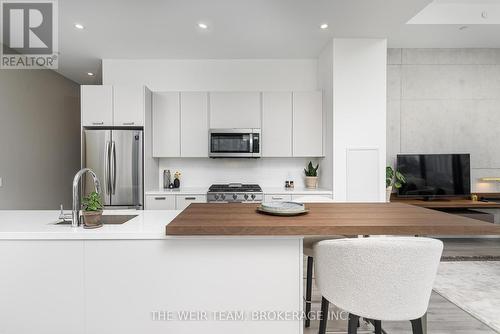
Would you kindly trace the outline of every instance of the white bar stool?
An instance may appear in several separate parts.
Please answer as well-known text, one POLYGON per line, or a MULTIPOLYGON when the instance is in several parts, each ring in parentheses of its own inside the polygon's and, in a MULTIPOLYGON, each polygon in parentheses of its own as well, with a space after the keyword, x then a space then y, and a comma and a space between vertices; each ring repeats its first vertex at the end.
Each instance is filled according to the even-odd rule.
POLYGON ((322 296, 322 315, 319 334, 326 333, 327 318, 329 302, 349 313, 348 334, 356 334, 359 317, 374 320, 376 333, 381 333, 381 321, 395 321, 410 320, 414 334, 423 334, 422 318, 426 313, 443 248, 443 243, 436 239, 412 237, 388 237, 380 238, 341 239, 320 241, 314 246, 316 281, 322 296))

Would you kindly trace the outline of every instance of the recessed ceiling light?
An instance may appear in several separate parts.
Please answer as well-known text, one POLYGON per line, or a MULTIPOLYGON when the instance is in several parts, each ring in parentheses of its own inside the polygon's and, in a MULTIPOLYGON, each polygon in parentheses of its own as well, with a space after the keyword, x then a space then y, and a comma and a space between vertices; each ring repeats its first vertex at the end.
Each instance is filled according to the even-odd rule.
POLYGON ((326 23, 324 23, 320 25, 320 28, 324 30, 328 28, 328 24, 326 23))
POLYGON ((94 76, 94 73, 90 72, 87 72, 87 75, 90 76, 94 76))
POLYGON ((202 29, 208 29, 208 25, 204 23, 198 23, 198 27, 202 29))
POLYGON ((464 30, 468 29, 468 26, 461 26, 460 25, 459 30, 464 30))
POLYGON ((76 23, 74 25, 75 28, 82 30, 84 29, 84 26, 82 24, 76 23))

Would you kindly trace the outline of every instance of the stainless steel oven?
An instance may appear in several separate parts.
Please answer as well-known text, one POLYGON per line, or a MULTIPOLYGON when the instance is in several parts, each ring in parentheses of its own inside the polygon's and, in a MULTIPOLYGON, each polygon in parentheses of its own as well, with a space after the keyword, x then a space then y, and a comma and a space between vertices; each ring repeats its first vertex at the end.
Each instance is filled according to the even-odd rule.
POLYGON ((223 158, 227 157, 234 158, 240 157, 247 158, 260 158, 261 156, 260 139, 262 130, 257 128, 249 129, 236 128, 238 129, 211 129, 209 132, 209 157, 214 158, 223 158))

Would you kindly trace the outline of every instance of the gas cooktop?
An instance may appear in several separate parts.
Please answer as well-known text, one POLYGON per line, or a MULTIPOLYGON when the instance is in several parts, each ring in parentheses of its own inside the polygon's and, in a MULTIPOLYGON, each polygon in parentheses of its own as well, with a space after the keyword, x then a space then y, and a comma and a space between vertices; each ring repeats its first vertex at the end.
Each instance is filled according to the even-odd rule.
POLYGON ((251 184, 232 183, 228 184, 215 184, 210 187, 207 194, 207 201, 210 202, 262 202, 263 196, 262 190, 260 186, 256 184, 251 184))

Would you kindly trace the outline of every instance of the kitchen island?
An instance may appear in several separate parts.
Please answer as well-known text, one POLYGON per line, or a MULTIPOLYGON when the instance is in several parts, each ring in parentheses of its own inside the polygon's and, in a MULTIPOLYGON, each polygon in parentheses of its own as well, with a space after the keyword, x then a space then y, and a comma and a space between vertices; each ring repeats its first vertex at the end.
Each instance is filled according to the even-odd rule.
POLYGON ((312 210, 308 215, 297 217, 276 217, 256 213, 256 204, 191 204, 185 211, 111 211, 104 214, 117 215, 138 215, 122 225, 106 225, 99 229, 89 230, 56 224, 58 211, 0 211, 0 329, 0 333, 78 333, 121 333, 249 333, 268 333, 299 334, 304 331, 301 316, 303 305, 303 237, 309 235, 352 234, 397 234, 401 235, 452 234, 500 234, 500 226, 403 204, 368 204, 323 203, 306 205, 312 210))
POLYGON ((302 307, 302 236, 273 237, 165 236, 165 228, 181 211, 109 211, 104 214, 138 216, 120 225, 106 225, 102 228, 89 230, 56 224, 59 211, 0 211, 0 333, 18 334, 35 333, 39 334, 166 333, 302 333, 302 323, 299 317, 302 307))

